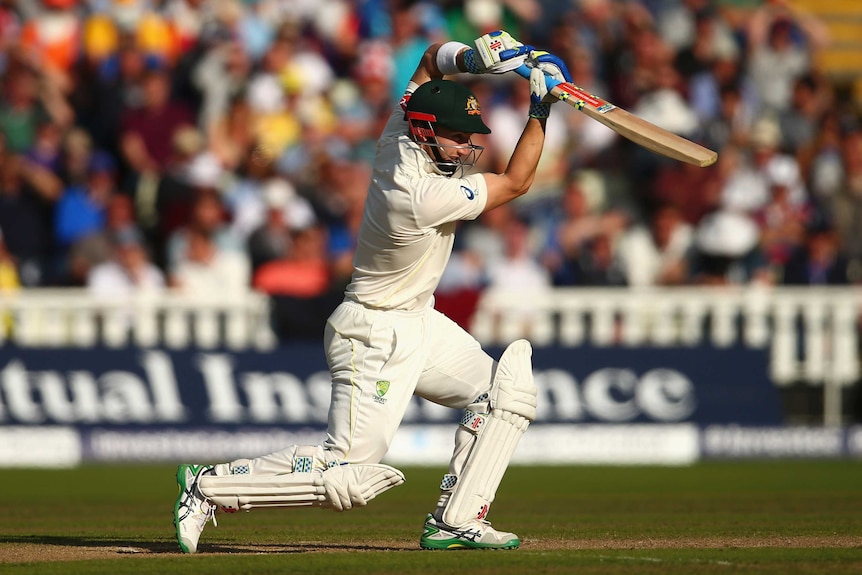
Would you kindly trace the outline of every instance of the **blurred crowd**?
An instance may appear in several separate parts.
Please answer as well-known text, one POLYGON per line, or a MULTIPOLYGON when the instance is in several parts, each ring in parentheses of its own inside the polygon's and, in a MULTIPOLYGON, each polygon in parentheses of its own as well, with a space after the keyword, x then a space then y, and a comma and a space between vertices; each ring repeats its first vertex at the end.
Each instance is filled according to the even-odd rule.
MULTIPOLYGON (((250 287, 274 297, 282 336, 317 334, 347 284, 377 137, 425 48, 434 41, 471 41, 500 27, 523 41, 562 56, 579 86, 663 127, 720 152, 718 164, 704 169, 669 160, 640 148, 568 106, 556 106, 550 118, 545 152, 531 193, 460 227, 455 252, 437 293, 437 305, 465 325, 480 293, 494 287, 539 290, 560 286, 666 286, 704 284, 844 285, 862 282, 862 138, 858 103, 815 65, 815 55, 831 41, 825 23, 784 0, 156 0, 0 0, 0 293, 31 287, 78 286, 106 298, 142 290, 176 290, 202 297, 229 297, 250 287)), ((528 84, 515 75, 473 76, 460 76, 478 96, 492 134, 474 138, 486 148, 478 163, 481 170, 503 171, 525 120, 529 101, 528 84)))

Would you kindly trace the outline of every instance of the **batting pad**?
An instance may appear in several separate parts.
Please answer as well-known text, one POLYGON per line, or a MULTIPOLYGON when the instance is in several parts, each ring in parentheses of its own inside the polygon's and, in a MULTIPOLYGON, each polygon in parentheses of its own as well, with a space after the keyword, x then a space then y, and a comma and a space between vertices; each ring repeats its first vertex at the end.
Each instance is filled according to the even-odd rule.
POLYGON ((518 415, 500 410, 493 410, 486 420, 485 424, 475 444, 462 474, 458 479, 443 515, 443 521, 448 525, 459 527, 471 519, 484 518, 488 511, 517 444, 529 425, 530 421, 518 415))
POLYGON ((363 505, 381 493, 404 482, 404 476, 401 471, 383 464, 364 465, 338 465, 323 471, 299 472, 276 475, 266 475, 258 476, 246 474, 218 476, 208 475, 200 478, 199 487, 202 494, 227 512, 263 508, 309 506, 330 507, 339 512, 363 505))
POLYGON ((497 489, 520 439, 535 416, 537 392, 532 373, 531 357, 532 349, 527 340, 519 340, 512 343, 504 352, 498 364, 491 390, 490 409, 486 415, 470 409, 466 411, 461 426, 475 435, 475 440, 462 471, 456 480, 442 517, 446 524, 458 527, 473 519, 484 519, 494 499, 497 489))

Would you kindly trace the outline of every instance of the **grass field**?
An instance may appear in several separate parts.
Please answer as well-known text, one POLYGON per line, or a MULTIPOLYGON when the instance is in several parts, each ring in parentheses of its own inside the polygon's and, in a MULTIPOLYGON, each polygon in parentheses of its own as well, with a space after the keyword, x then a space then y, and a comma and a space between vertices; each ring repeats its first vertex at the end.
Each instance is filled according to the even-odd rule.
POLYGON ((68 470, 0 470, 0 574, 149 574, 182 573, 214 575, 222 573, 371 574, 611 574, 818 573, 862 574, 862 462, 839 461, 705 463, 690 467, 512 467, 502 483, 490 519, 499 527, 520 534, 523 548, 515 551, 420 551, 417 543, 425 513, 433 506, 442 469, 406 468, 407 482, 361 509, 340 514, 320 509, 270 510, 219 516, 219 524, 204 531, 198 555, 184 556, 177 552, 171 520, 175 488, 173 466, 115 467, 85 467, 68 470))

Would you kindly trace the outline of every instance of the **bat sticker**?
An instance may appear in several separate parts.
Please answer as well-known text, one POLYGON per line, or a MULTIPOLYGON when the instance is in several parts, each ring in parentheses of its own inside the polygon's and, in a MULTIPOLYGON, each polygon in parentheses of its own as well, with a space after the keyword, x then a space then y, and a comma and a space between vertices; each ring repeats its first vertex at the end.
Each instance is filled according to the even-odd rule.
POLYGON ((593 107, 599 108, 608 104, 608 103, 578 87, 570 84, 562 83, 557 85, 562 91, 563 93, 576 98, 576 103, 581 103, 580 109, 584 104, 588 104, 593 107))

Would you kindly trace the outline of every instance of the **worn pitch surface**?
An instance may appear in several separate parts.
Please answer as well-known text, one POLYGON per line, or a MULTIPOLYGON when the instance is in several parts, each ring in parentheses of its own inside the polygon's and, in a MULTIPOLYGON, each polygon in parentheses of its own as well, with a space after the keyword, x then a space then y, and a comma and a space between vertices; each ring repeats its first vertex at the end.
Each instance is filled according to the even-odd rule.
POLYGON ((443 572, 498 573, 655 573, 855 573, 862 572, 862 463, 851 461, 710 462, 688 467, 513 467, 504 479, 490 518, 498 527, 519 533, 523 548, 510 552, 421 552, 417 544, 424 515, 433 506, 442 469, 408 468, 406 484, 386 493, 365 508, 343 513, 314 509, 270 510, 219 516, 219 526, 209 525, 201 538, 200 553, 191 558, 177 553, 170 516, 176 491, 173 466, 90 466, 66 470, 0 470, 0 573, 39 573, 56 568, 65 573, 180 572, 191 564, 207 573, 328 572, 335 568, 358 573, 425 573, 431 564, 443 572))

